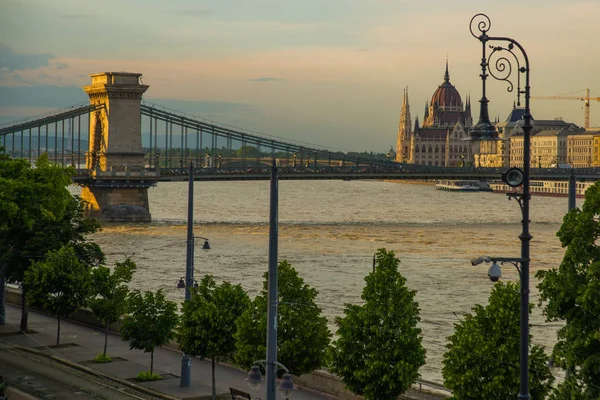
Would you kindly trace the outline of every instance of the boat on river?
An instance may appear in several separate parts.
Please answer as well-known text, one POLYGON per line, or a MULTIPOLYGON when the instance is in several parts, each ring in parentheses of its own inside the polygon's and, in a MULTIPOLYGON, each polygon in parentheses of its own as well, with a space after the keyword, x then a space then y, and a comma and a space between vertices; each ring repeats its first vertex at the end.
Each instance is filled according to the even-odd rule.
MULTIPOLYGON (((568 185, 569 185, 568 181, 540 181, 532 180, 530 183, 530 191, 531 195, 562 197, 568 197, 569 191, 568 185)), ((522 191, 522 187, 514 188, 501 181, 494 181, 489 184, 494 193, 514 193, 512 192, 521 193, 522 191)), ((576 182, 576 198, 583 198, 587 189, 596 182, 576 182)))
POLYGON ((463 192, 491 191, 492 190, 489 185, 485 182, 474 180, 439 180, 436 184, 436 189, 439 190, 463 192))

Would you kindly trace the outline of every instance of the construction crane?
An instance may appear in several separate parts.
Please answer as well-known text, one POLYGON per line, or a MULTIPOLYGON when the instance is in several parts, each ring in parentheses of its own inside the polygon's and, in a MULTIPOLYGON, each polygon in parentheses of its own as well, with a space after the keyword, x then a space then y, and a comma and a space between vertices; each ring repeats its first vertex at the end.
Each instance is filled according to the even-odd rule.
POLYGON ((585 96, 532 96, 531 99, 546 100, 575 100, 584 101, 584 128, 589 130, 590 124, 590 100, 595 100, 600 102, 600 97, 590 97, 590 92, 589 88, 584 90, 586 91, 585 96))

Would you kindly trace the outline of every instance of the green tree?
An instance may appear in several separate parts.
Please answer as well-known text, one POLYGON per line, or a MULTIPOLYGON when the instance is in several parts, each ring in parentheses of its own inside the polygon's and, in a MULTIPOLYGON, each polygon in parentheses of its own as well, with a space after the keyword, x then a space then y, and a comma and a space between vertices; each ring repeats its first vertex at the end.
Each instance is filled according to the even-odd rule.
POLYGON ((348 389, 368 400, 395 399, 409 388, 419 377, 419 368, 425 364, 425 350, 422 345, 421 329, 416 327, 420 319, 418 302, 414 301, 415 292, 406 288, 406 279, 398 272, 399 261, 394 252, 379 249, 376 255, 376 269, 365 278, 366 283, 361 296, 364 304, 360 305, 346 304, 343 317, 336 318, 338 340, 333 343, 331 371, 341 376, 348 389))
POLYGON ((185 354, 211 359, 212 367, 212 397, 216 400, 215 362, 226 359, 234 353, 236 342, 234 336, 236 329, 236 321, 247 308, 249 303, 249 297, 240 285, 233 285, 228 282, 224 282, 220 285, 216 284, 212 276, 206 274, 198 288, 192 289, 191 300, 183 302, 182 313, 177 338, 180 348, 185 354))
POLYGON ((546 302, 544 312, 548 321, 564 321, 565 325, 558 331, 558 340, 553 350, 553 356, 557 365, 567 370, 567 379, 558 385, 552 398, 559 399, 600 399, 600 218, 600 182, 586 190, 584 203, 581 209, 573 209, 565 216, 561 227, 557 234, 563 247, 566 247, 565 255, 558 269, 539 271, 536 276, 541 279, 539 287, 541 302, 546 302))
MULTIPOLYGON (((492 399, 499 400, 515 400, 519 392, 520 373, 519 369, 520 345, 520 306, 519 285, 508 282, 495 284, 487 306, 475 305, 473 313, 465 315, 463 320, 455 324, 455 333, 448 338, 447 350, 443 357, 443 367, 442 372, 445 386, 453 391, 454 398, 458 400, 492 399)), ((530 395, 533 400, 542 400, 550 392, 554 379, 547 365, 548 357, 541 346, 530 344, 529 373, 530 395)), ((533 307, 530 303, 530 313, 533 307)))
MULTIPOLYGON (((278 319, 277 323, 278 335, 278 350, 277 361, 288 367, 291 373, 298 376, 312 371, 325 364, 331 334, 327 327, 327 319, 321 315, 321 310, 315 302, 318 291, 307 285, 297 272, 285 259, 278 264, 278 319)), ((267 302, 268 298, 268 273, 264 273, 263 289, 237 321, 235 361, 242 367, 247 369, 251 367, 254 361, 266 358, 266 350, 267 302)))
MULTIPOLYGON (((67 188, 71 181, 72 168, 66 168, 50 163, 45 153, 37 159, 36 167, 32 168, 25 160, 15 160, 4 158, 0 160, 0 267, 0 275, 11 281, 23 283, 26 271, 34 261, 42 261, 49 251, 55 251, 68 244, 72 245, 80 258, 88 265, 99 264, 104 258, 99 246, 86 240, 86 235, 97 231, 100 226, 97 221, 85 217, 83 199, 71 195, 67 188)), ((20 330, 26 333, 28 318, 27 285, 22 285, 22 312, 20 330)))
POLYGON ((92 311, 104 324, 105 328, 105 339, 104 343, 103 356, 106 356, 108 332, 110 323, 118 320, 126 311, 126 302, 129 290, 126 284, 130 282, 137 267, 138 266, 128 257, 122 262, 116 262, 111 274, 110 268, 103 266, 98 266, 92 270, 92 279, 94 292, 89 304, 92 311))
POLYGON ((130 341, 130 349, 138 349, 151 353, 150 373, 153 374, 154 351, 156 347, 161 346, 169 342, 175 335, 174 329, 178 323, 177 307, 176 303, 167 300, 160 289, 155 293, 147 291, 142 294, 139 290, 135 290, 129 295, 128 304, 128 314, 123 321, 120 333, 123 341, 130 341))
POLYGON ((25 283, 29 288, 28 297, 33 305, 38 305, 51 314, 57 317, 57 331, 56 346, 60 345, 60 326, 61 318, 67 318, 81 307, 85 306, 91 291, 91 278, 90 267, 79 259, 73 247, 66 246, 56 251, 50 252, 44 261, 34 262, 31 268, 25 272, 25 283))

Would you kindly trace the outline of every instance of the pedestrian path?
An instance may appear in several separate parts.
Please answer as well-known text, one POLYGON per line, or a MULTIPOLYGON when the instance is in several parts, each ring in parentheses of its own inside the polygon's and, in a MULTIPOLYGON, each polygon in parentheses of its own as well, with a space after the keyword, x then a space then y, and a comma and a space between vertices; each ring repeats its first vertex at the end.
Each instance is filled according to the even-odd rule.
MULTIPOLYGON (((154 358, 154 372, 163 376, 161 381, 139 383, 134 379, 139 372, 150 371, 150 353, 129 349, 129 342, 123 342, 117 334, 109 334, 107 354, 114 360, 110 363, 98 364, 91 361, 102 352, 104 343, 104 332, 100 330, 68 321, 61 321, 61 346, 55 349, 57 324, 56 318, 30 310, 29 315, 29 329, 34 332, 26 334, 18 334, 21 311, 20 307, 6 305, 6 324, 0 327, 0 346, 20 346, 65 360, 83 368, 87 368, 148 389, 165 394, 165 398, 195 399, 209 399, 212 393, 211 380, 211 361, 193 359, 191 367, 191 385, 187 388, 180 388, 181 352, 167 348, 156 348, 154 358)), ((218 364, 215 368, 216 383, 218 399, 231 399, 228 388, 234 388, 251 394, 252 398, 264 398, 264 385, 255 390, 250 388, 245 381, 248 373, 226 365, 218 364)), ((293 398, 298 400, 321 399, 332 399, 332 396, 320 395, 300 388, 293 393, 293 398)))

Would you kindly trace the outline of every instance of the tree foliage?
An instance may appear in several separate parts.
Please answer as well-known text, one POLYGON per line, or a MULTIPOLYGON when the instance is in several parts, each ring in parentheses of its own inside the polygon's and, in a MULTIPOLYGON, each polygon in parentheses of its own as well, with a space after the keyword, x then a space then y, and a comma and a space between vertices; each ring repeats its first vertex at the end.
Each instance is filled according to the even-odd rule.
POLYGON ((142 294, 139 290, 135 290, 129 295, 128 302, 128 315, 124 318, 120 333, 123 341, 130 341, 130 349, 138 349, 151 353, 151 358, 150 373, 153 373, 153 369, 154 351, 156 347, 161 346, 169 342, 174 336, 174 330, 178 322, 177 307, 176 303, 167 300, 161 290, 154 292, 147 291, 142 294))
POLYGON ((80 260, 72 246, 65 246, 59 250, 50 252, 45 261, 35 262, 25 275, 25 284, 29 287, 28 298, 33 305, 38 305, 51 314, 57 317, 58 323, 56 344, 58 347, 60 340, 60 324, 61 318, 67 318, 81 307, 85 306, 91 291, 91 278, 90 267, 80 260))
POLYGON ((212 276, 205 275, 198 288, 192 289, 192 295, 190 300, 183 303, 182 312, 177 337, 180 348, 185 354, 211 359, 212 367, 212 377, 213 399, 216 395, 215 374, 215 361, 226 359, 234 353, 236 342, 234 337, 236 330, 236 321, 247 308, 249 303, 249 297, 240 285, 233 285, 228 282, 224 282, 220 285, 216 284, 212 276))
POLYGON ((69 194, 66 188, 71 182, 70 177, 74 171, 70 168, 66 168, 50 163, 46 154, 41 154, 34 169, 25 159, 11 159, 5 156, 0 159, 0 227, 5 227, 17 224, 31 228, 38 219, 42 217, 48 220, 59 220, 64 212, 69 194))
POLYGON ((126 302, 129 290, 126 284, 130 282, 137 267, 138 266, 128 257, 122 262, 116 262, 111 274, 110 268, 103 266, 98 266, 92 270, 93 293, 89 305, 94 315, 100 319, 104 324, 105 328, 105 341, 104 345, 103 356, 106 356, 107 346, 108 331, 110 323, 117 321, 126 311, 126 302))
MULTIPOLYGON (((277 360, 288 368, 292 374, 301 375, 312 371, 325 364, 326 357, 331 335, 327 327, 327 319, 321 315, 321 310, 315 302, 318 291, 307 285, 297 272, 285 259, 278 264, 278 308, 277 333, 278 351, 277 360)), ((264 273, 263 291, 250 303, 248 308, 240 317, 237 323, 235 360, 241 367, 249 369, 255 360, 264 359, 266 354, 266 341, 268 286, 268 273, 264 273)))
MULTIPOLYGON (((487 306, 476 305, 473 309, 473 314, 466 314, 463 320, 455 324, 455 332, 449 339, 446 352, 443 357, 443 371, 444 385, 453 391, 454 398, 461 400, 487 399, 508 400, 516 399, 519 392, 520 373, 519 369, 520 359, 520 305, 519 286, 510 282, 495 284, 487 306)), ((530 394, 532 400, 543 400, 550 391, 554 379, 547 365, 548 357, 541 346, 530 344, 529 371, 530 394)))
MULTIPOLYGON (((36 167, 32 168, 26 160, 16 160, 4 158, 0 160, 0 266, 3 266, 0 274, 12 281, 23 282, 25 273, 33 261, 42 261, 49 251, 55 251, 68 244, 72 245, 80 259, 87 265, 98 264, 103 261, 104 257, 98 245, 87 241, 86 235, 97 231, 100 227, 97 221, 86 218, 84 211, 84 203, 81 198, 71 195, 67 188, 71 181, 72 168, 66 168, 50 163, 45 153, 37 159, 36 167)), ((27 331, 27 285, 23 286, 21 330, 27 331)))
POLYGON ((420 319, 418 303, 414 300, 415 292, 406 288, 406 279, 398 272, 399 261, 394 252, 379 249, 376 255, 376 269, 365 278, 366 283, 361 296, 364 304, 360 305, 346 304, 343 317, 336 318, 338 340, 333 343, 331 371, 341 376, 348 389, 368 400, 395 399, 409 388, 419 377, 419 368, 425 364, 425 350, 422 345, 421 329, 416 326, 420 319))
POLYGON ((567 370, 567 379, 557 387, 553 395, 555 399, 600 399, 600 215, 600 183, 596 183, 586 191, 584 204, 581 209, 572 209, 564 218, 563 223, 557 235, 566 251, 562 262, 558 269, 537 272, 537 277, 542 279, 538 286, 541 300, 546 302, 544 312, 548 321, 564 321, 565 325, 558 331, 558 340, 553 350, 553 356, 557 365, 567 370))

